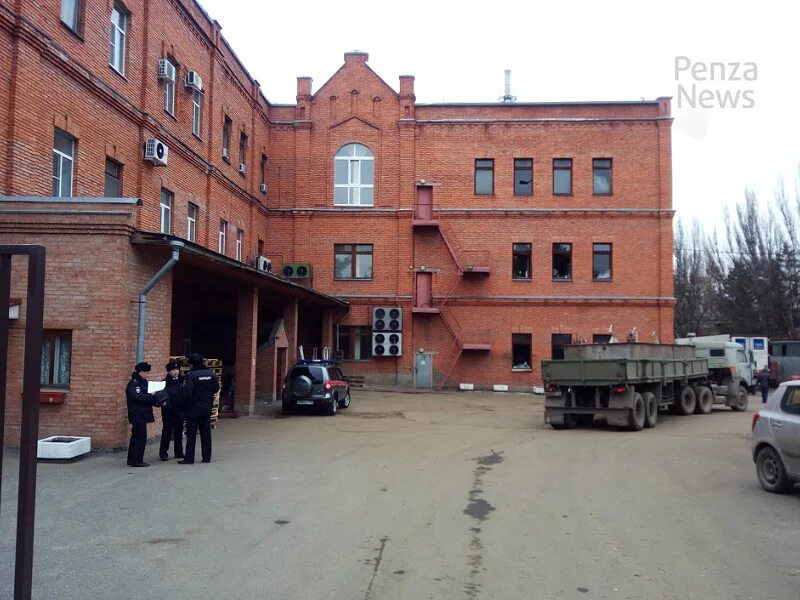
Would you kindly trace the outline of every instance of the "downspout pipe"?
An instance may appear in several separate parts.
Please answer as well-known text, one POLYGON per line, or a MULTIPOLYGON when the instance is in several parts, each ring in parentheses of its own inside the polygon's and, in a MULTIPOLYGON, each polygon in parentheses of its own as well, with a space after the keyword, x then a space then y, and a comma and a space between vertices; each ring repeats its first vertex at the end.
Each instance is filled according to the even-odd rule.
POLYGON ((172 251, 172 255, 168 260, 143 288, 139 295, 138 312, 138 328, 136 358, 136 363, 144 361, 144 351, 145 329, 146 311, 147 295, 152 289, 174 266, 179 261, 180 252, 185 246, 184 242, 173 240, 169 242, 172 251))

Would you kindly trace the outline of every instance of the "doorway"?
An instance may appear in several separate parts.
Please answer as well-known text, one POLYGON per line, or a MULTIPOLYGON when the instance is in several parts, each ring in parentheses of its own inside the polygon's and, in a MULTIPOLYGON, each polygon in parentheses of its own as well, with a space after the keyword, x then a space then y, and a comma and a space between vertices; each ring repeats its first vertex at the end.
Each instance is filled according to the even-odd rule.
POLYGON ((417 353, 414 355, 415 359, 415 371, 414 384, 416 388, 432 388, 432 353, 417 353))

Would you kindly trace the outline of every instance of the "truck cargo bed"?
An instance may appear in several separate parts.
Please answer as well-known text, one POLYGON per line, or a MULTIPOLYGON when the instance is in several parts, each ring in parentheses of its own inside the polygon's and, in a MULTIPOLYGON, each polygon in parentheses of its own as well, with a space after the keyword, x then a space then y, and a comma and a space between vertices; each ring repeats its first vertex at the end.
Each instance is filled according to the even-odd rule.
POLYGON ((542 361, 542 372, 544 385, 571 386, 595 386, 657 382, 681 381, 705 376, 708 372, 708 361, 704 359, 654 359, 611 358, 607 359, 570 359, 542 361))

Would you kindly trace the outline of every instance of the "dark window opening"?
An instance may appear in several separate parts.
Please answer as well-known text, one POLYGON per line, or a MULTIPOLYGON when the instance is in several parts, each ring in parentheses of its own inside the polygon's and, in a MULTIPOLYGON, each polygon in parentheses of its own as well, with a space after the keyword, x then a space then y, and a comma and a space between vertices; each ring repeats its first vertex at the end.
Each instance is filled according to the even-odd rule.
POLYGON ((490 195, 494 193, 494 159, 475 159, 475 177, 474 186, 476 195, 490 195))
POLYGON ((264 191, 266 191, 267 173, 268 163, 268 159, 266 155, 262 153, 260 164, 260 184, 264 187, 264 191))
POLYGON ((516 333, 512 335, 512 369, 521 370, 530 370, 532 362, 532 351, 531 334, 526 334, 516 333))
POLYGON ((106 158, 105 167, 105 189, 104 194, 106 198, 118 198, 122 197, 122 186, 121 182, 122 170, 122 165, 109 158, 106 158))
POLYGON ((725 350, 723 349, 716 349, 712 348, 709 352, 709 356, 712 357, 725 357, 725 350))
POLYGON ((372 279, 373 271, 373 246, 370 244, 335 244, 334 248, 335 270, 335 279, 372 279))
POLYGON ((343 360, 368 360, 372 358, 372 332, 369 326, 339 326, 337 347, 342 353, 343 360))
POLYGON ((243 175, 243 167, 246 162, 246 153, 248 136, 243 132, 240 133, 239 150, 239 159, 240 171, 243 175))
POLYGON ((533 195, 533 159, 514 159, 514 195, 533 195))
POLYGON ((595 243, 593 246, 593 280, 612 280, 612 245, 604 243, 595 243))
POLYGON ((572 159, 553 159, 553 195, 572 195, 572 159))
POLYGON ((512 279, 531 279, 531 243, 512 243, 512 279))
POLYGON ((594 195, 612 195, 612 159, 593 159, 593 191, 594 195))
POLYGON ((72 344, 72 331, 46 330, 43 333, 41 359, 41 385, 47 386, 68 388, 70 383, 72 344))
POLYGON ((222 155, 224 160, 230 161, 230 137, 232 126, 232 120, 227 116, 225 116, 223 128, 223 148, 222 155))
POLYGON ((553 279, 568 280, 572 278, 572 262, 571 257, 572 247, 572 243, 554 243, 552 248, 553 274, 553 279))
POLYGON ((552 334, 551 339, 551 356, 553 360, 559 360, 564 359, 564 347, 572 344, 572 334, 552 334))
POLYGON ((592 344, 607 344, 611 342, 612 334, 593 334, 592 344))

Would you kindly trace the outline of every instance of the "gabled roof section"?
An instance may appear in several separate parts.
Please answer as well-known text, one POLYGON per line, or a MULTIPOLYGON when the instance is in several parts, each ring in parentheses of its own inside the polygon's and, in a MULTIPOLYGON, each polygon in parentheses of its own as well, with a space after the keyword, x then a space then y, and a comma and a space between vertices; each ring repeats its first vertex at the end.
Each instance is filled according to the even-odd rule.
POLYGON ((353 120, 358 121, 373 129, 378 130, 379 127, 357 116, 350 116, 330 126, 331 129, 339 127, 353 120))
POLYGON ((312 99, 316 99, 318 95, 322 93, 324 89, 332 83, 349 65, 361 63, 394 97, 398 98, 400 94, 396 91, 367 64, 368 58, 368 53, 356 50, 344 53, 344 64, 312 95, 312 99))

